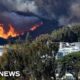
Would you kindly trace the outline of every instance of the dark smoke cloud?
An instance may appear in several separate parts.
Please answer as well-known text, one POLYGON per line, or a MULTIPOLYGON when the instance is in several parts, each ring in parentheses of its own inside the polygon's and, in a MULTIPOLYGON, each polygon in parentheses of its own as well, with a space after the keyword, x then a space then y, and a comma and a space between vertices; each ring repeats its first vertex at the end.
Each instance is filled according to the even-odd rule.
POLYGON ((25 30, 28 31, 33 25, 38 23, 40 20, 36 17, 31 16, 31 17, 26 16, 26 17, 19 15, 13 12, 4 12, 0 13, 0 23, 2 23, 6 26, 4 26, 6 30, 8 25, 8 24, 12 24, 16 29, 16 30, 21 32, 25 30))
POLYGON ((4 5, 8 10, 13 10, 26 12, 29 11, 33 12, 37 12, 37 6, 36 6, 34 1, 30 0, 0 0, 0 4, 4 5))
POLYGON ((59 20, 60 24, 67 24, 76 23, 80 23, 80 1, 78 0, 73 1, 75 0, 72 0, 72 1, 69 6, 65 6, 67 7, 67 10, 65 10, 69 13, 66 15, 65 14, 59 17, 59 20))
POLYGON ((41 11, 41 15, 47 17, 45 18, 53 19, 54 18, 58 20, 60 25, 62 25, 76 22, 80 22, 80 0, 35 0, 37 5, 38 5, 38 7, 40 11, 39 14, 41 11))
MULTIPOLYGON (((63 25, 71 23, 75 23, 80 22, 80 0, 0 0, 0 3, 2 7, 0 7, 0 10, 4 10, 3 8, 5 7, 5 10, 9 11, 20 11, 28 13, 27 12, 29 11, 34 13, 44 18, 50 19, 54 19, 58 20, 59 24, 59 25, 63 25)), ((14 12, 14 14, 12 13, 8 15, 8 13, 5 13, 6 16, 6 14, 11 17, 10 18, 13 22, 15 21, 13 20, 17 20, 12 17, 10 16, 14 15, 12 16, 17 16, 14 12)), ((23 19, 21 15, 21 19, 20 16, 18 16, 18 19, 20 18, 20 20, 24 22, 25 22, 24 19, 24 17, 23 19)), ((21 22, 18 20, 18 21, 17 23, 21 22)))
POLYGON ((26 16, 20 15, 13 11, 17 11, 28 12, 26 11, 30 12, 28 11, 33 12, 37 12, 37 7, 35 6, 35 2, 34 1, 22 0, 0 0, 0 23, 3 23, 5 26, 4 27, 7 31, 8 27, 9 22, 10 23, 15 27, 17 31, 21 31, 21 32, 25 30, 29 30, 32 26, 34 24, 35 24, 40 21, 38 18, 32 15, 33 16, 26 16))

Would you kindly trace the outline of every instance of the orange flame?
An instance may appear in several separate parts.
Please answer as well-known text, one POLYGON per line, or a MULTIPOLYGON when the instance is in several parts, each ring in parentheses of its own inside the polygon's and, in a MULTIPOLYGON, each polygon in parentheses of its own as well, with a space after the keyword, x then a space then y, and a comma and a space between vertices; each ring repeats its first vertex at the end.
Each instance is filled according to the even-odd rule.
MULTIPOLYGON (((0 38, 7 39, 10 37, 14 37, 12 38, 19 36, 19 35, 23 35, 25 33, 23 32, 19 33, 15 31, 14 27, 10 24, 9 25, 9 30, 6 32, 4 28, 4 24, 0 24, 0 38)), ((32 27, 31 29, 30 27, 30 31, 34 31, 35 30, 43 24, 41 21, 40 23, 33 26, 32 27)))
POLYGON ((34 26, 29 30, 33 31, 37 29, 37 26, 34 26))
POLYGON ((19 35, 14 29, 12 25, 10 24, 9 23, 9 28, 8 32, 5 33, 4 26, 3 24, 0 24, 0 37, 6 39, 8 39, 10 37, 15 37, 19 35))
POLYGON ((31 27, 30 31, 34 31, 35 30, 43 24, 43 22, 40 22, 39 24, 32 26, 32 29, 31 27))

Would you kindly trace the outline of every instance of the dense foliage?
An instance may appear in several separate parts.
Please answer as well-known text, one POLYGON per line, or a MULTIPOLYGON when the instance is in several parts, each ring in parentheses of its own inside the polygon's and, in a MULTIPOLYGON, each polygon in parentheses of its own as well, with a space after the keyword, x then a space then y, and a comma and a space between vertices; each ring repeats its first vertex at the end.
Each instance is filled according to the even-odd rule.
POLYGON ((59 28, 51 32, 51 34, 43 34, 36 38, 39 40, 40 38, 40 40, 43 39, 48 38, 46 39, 50 38, 54 41, 52 42, 79 42, 80 40, 80 24, 76 24, 74 25, 70 25, 64 26, 61 28, 59 28))
POLYGON ((80 25, 78 24, 74 24, 76 25, 72 25, 64 26, 64 27, 57 30, 53 31, 51 35, 55 42, 56 41, 61 42, 59 41, 64 42, 76 42, 80 41, 80 25))
POLYGON ((62 67, 61 72, 61 74, 65 74, 67 72, 65 71, 72 73, 70 74, 74 74, 72 75, 77 79, 75 80, 80 80, 78 79, 80 72, 80 52, 74 52, 76 53, 72 53, 63 57, 61 60, 62 67))
POLYGON ((38 80, 42 80, 43 77, 44 79, 45 80, 51 80, 51 77, 53 74, 54 80, 56 80, 55 73, 56 67, 57 65, 55 61, 55 57, 57 53, 59 45, 58 43, 54 42, 52 42, 50 38, 46 37, 43 39, 44 38, 40 39, 37 39, 31 42, 26 43, 28 42, 26 42, 21 44, 17 43, 12 45, 9 45, 9 49, 8 47, 6 54, 5 52, 2 57, 0 59, 0 70, 6 71, 4 70, 11 71, 16 71, 16 70, 21 72, 21 76, 19 78, 13 77, 10 78, 8 77, 3 80, 23 80, 21 79, 26 80, 33 80, 37 79, 38 80))

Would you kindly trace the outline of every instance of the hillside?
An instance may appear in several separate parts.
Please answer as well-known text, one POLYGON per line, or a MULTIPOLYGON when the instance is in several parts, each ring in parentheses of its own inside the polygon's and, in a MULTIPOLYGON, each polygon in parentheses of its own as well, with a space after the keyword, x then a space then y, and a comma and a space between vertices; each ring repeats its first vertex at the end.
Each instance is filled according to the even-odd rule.
MULTIPOLYGON (((39 22, 41 21, 43 24, 35 30, 31 32, 30 33, 32 37, 32 38, 36 38, 38 36, 42 34, 45 34, 53 31, 53 30, 58 28, 62 26, 58 26, 58 21, 55 19, 50 20, 50 19, 43 18, 43 17, 30 12, 25 13, 25 12, 16 11, 15 13, 22 16, 26 17, 26 16, 30 17, 33 16, 38 18, 39 19, 38 23, 39 22)), ((14 11, 13 10, 13 12, 14 12, 14 11)))
POLYGON ((51 30, 53 30, 51 33, 48 28, 47 30, 43 28, 47 28, 46 27, 42 28, 44 27, 41 27, 36 30, 32 32, 29 32, 29 35, 27 35, 27 31, 23 36, 20 36, 16 38, 10 38, 7 40, 0 38, 0 45, 7 44, 5 43, 12 42, 13 43, 14 41, 14 44, 16 40, 20 40, 20 42, 24 42, 25 40, 29 38, 33 41, 34 40, 38 40, 39 41, 43 40, 47 39, 45 40, 51 39, 55 42, 80 42, 80 24, 77 24, 73 25, 69 25, 61 27, 59 27, 51 30))
POLYGON ((50 38, 53 39, 54 42, 79 42, 80 40, 80 24, 76 24, 74 25, 70 25, 64 26, 61 28, 55 30, 50 33, 52 34, 45 35, 47 34, 40 35, 38 38, 37 36, 37 40, 42 40, 46 38, 46 39, 50 38))
POLYGON ((51 35, 55 41, 69 42, 75 42, 80 41, 80 24, 74 24, 76 25, 72 25, 64 26, 64 27, 57 30, 53 31, 51 35))

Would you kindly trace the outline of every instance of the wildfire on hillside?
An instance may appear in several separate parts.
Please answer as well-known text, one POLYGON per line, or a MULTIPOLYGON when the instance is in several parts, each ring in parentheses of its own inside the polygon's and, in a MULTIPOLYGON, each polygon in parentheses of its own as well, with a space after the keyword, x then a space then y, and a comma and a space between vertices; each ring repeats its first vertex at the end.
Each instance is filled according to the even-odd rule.
MULTIPOLYGON (((4 28, 4 24, 0 24, 0 38, 7 39, 10 37, 12 37, 13 38, 18 36, 22 34, 23 32, 24 34, 24 30, 22 33, 17 32, 14 27, 14 25, 13 27, 10 23, 8 26, 9 28, 7 32, 6 31, 4 28)), ((39 23, 35 25, 32 26, 29 31, 34 31, 35 30, 43 24, 42 22, 40 23, 39 23)), ((26 30, 25 30, 26 32, 28 31, 26 30)))
POLYGON ((15 31, 14 27, 10 24, 8 25, 9 29, 6 33, 4 27, 4 25, 3 24, 0 24, 0 37, 6 39, 8 39, 10 37, 15 37, 20 35, 15 31))
POLYGON ((43 22, 41 22, 33 26, 32 27, 31 29, 30 27, 30 31, 34 31, 35 30, 43 24, 43 22))

